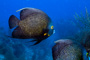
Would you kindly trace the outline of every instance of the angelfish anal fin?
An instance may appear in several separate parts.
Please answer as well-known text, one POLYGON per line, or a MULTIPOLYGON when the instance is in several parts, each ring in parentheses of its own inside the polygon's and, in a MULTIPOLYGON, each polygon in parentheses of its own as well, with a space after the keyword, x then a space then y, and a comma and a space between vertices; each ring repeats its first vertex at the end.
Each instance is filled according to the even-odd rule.
POLYGON ((34 45, 40 44, 39 43, 43 40, 37 40, 35 44, 34 45))

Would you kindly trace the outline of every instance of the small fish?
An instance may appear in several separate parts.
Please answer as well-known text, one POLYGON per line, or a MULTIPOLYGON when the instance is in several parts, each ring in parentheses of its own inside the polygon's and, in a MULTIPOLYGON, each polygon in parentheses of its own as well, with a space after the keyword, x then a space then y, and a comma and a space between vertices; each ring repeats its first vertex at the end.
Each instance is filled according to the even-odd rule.
POLYGON ((78 32, 80 33, 76 35, 74 39, 75 40, 84 46, 87 52, 88 52, 88 56, 90 57, 90 30, 86 29, 88 30, 84 30, 80 32, 78 32))
POLYGON ((23 8, 19 10, 16 10, 18 11, 16 12, 21 11, 20 14, 20 21, 16 16, 12 15, 10 16, 9 21, 9 26, 11 30, 12 28, 17 27, 13 30, 12 34, 13 39, 14 38, 27 39, 34 39, 34 40, 30 42, 37 41, 34 45, 38 44, 39 43, 43 40, 47 38, 53 34, 54 32, 54 25, 53 27, 52 22, 49 16, 42 11, 38 9, 32 8, 23 8))
POLYGON ((83 44, 86 49, 88 53, 89 58, 90 56, 90 35, 87 35, 85 40, 85 44, 83 44))
POLYGON ((89 60, 88 56, 87 55, 86 49, 82 46, 80 46, 82 45, 74 41, 67 39, 61 39, 55 42, 56 44, 52 49, 53 60, 89 60))

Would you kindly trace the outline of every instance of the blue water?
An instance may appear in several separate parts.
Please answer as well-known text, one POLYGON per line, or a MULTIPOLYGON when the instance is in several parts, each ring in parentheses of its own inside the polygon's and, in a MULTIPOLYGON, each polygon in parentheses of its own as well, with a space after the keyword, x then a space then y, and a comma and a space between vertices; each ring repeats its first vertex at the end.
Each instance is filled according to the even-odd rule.
POLYGON ((72 36, 79 31, 80 31, 78 27, 74 26, 76 25, 72 23, 75 18, 74 17, 75 13, 81 14, 79 13, 83 12, 81 13, 85 14, 85 6, 90 14, 90 0, 1 0, 0 3, 0 60, 5 60, 3 59, 10 60, 53 60, 52 55, 52 47, 53 47, 55 43, 53 42, 55 41, 62 38, 69 36, 72 36), (45 12, 52 20, 55 30, 56 33, 51 36, 37 45, 35 46, 28 46, 34 44, 30 42, 31 43, 24 43, 29 40, 28 39, 24 40, 20 39, 15 39, 7 37, 7 35, 10 35, 11 30, 9 28, 8 24, 8 20, 11 14, 12 16, 12 14, 18 17, 19 18, 20 18, 19 15, 20 17, 19 13, 21 12, 15 12, 18 10, 22 8, 26 8, 24 7, 30 7, 39 9, 45 12))

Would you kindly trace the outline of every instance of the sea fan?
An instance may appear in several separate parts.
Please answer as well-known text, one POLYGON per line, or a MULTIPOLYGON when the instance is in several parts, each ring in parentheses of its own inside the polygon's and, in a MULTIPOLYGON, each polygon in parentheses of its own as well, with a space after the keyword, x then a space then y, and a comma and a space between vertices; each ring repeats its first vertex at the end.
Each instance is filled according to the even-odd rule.
POLYGON ((79 27, 81 31, 82 30, 85 29, 83 30, 89 29, 90 31, 90 15, 87 10, 87 9, 86 7, 86 12, 85 16, 81 13, 80 17, 76 12, 76 15, 74 15, 75 19, 77 24, 76 23, 77 27, 79 27))

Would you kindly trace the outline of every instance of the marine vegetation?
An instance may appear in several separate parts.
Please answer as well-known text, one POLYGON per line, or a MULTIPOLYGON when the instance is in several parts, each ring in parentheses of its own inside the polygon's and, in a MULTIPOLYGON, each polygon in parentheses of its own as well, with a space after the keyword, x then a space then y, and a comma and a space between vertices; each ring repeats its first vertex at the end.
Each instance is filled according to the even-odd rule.
POLYGON ((80 17, 76 12, 76 15, 74 15, 75 19, 77 24, 76 23, 77 27, 79 27, 81 31, 82 30, 85 29, 83 30, 87 29, 85 30, 90 29, 90 15, 87 10, 87 7, 86 9, 86 14, 84 16, 81 12, 80 17))
POLYGON ((79 29, 79 32, 72 38, 70 39, 73 39, 82 44, 86 49, 88 53, 89 58, 90 56, 90 15, 87 10, 87 9, 86 7, 86 12, 84 16, 81 12, 81 15, 80 16, 76 13, 77 14, 73 17, 75 17, 76 25, 79 29))

